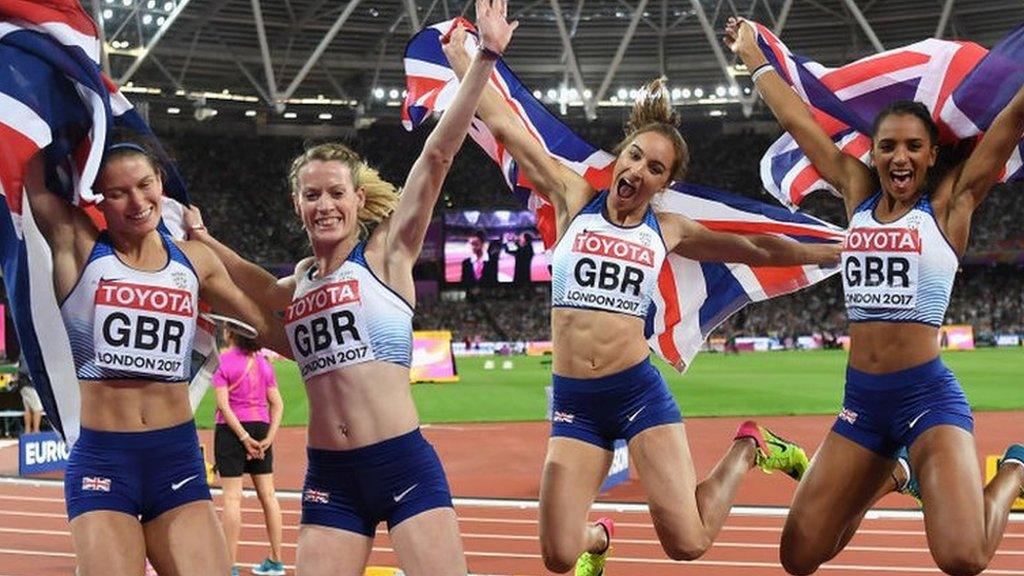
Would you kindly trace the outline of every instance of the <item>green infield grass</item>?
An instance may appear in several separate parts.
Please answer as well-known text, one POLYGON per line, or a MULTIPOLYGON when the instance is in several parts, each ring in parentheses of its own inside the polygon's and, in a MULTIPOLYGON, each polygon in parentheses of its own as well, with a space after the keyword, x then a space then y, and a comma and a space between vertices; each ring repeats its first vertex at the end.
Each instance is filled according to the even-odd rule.
MULTIPOLYGON (((846 354, 841 351, 791 351, 732 355, 701 353, 685 375, 677 374, 663 363, 658 363, 686 417, 704 416, 829 414, 837 411, 841 403, 846 354)), ((546 410, 545 387, 550 384, 550 357, 513 356, 513 369, 503 371, 501 357, 467 357, 456 360, 460 381, 456 383, 414 385, 413 392, 423 423, 544 420, 546 410), (498 369, 484 370, 485 360, 493 360, 498 369)), ((1024 409, 1024 396, 1021 392, 1021 380, 1024 376, 1024 348, 1005 348, 945 353, 943 359, 957 374, 975 410, 1007 410, 1024 409)), ((296 365, 282 360, 274 365, 286 407, 283 425, 300 426, 307 422, 306 400, 296 365)), ((212 390, 205 397, 196 417, 201 428, 212 426, 214 402, 212 390)))

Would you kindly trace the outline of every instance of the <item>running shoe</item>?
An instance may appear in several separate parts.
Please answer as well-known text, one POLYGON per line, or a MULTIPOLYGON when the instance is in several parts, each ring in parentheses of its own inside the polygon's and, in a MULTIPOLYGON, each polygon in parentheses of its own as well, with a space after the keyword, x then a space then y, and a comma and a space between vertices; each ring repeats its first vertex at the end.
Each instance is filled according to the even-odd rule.
POLYGON ((574 574, 576 576, 602 576, 604 572, 605 563, 611 551, 611 539, 614 533, 614 524, 612 520, 608 518, 600 518, 596 523, 602 526, 606 532, 608 544, 603 552, 595 554, 596 553, 585 552, 580 556, 576 564, 574 574))
POLYGON ((766 427, 757 425, 755 421, 745 421, 738 429, 733 439, 750 438, 755 441, 757 448, 755 455, 755 465, 765 472, 770 473, 777 470, 782 471, 793 479, 799 481, 809 466, 809 461, 804 450, 798 445, 777 435, 766 427))
POLYGON ((904 446, 900 446, 896 456, 898 465, 903 469, 905 479, 902 485, 897 487, 897 492, 912 496, 917 502, 919 506, 923 507, 923 502, 921 496, 919 483, 911 468, 908 449, 904 446))
POLYGON ((232 566, 231 569, 231 576, 240 576, 239 566, 232 566))
MULTIPOLYGON (((1024 467, 1024 445, 1018 444, 1014 444, 1008 447, 1002 458, 999 459, 997 467, 1001 466, 1005 463, 1013 463, 1018 465, 1024 467)), ((1020 497, 1024 499, 1024 484, 1021 485, 1020 492, 1020 497)))
POLYGON ((275 561, 268 557, 260 564, 252 566, 252 574, 259 576, 284 576, 286 572, 283 563, 278 561, 275 561))

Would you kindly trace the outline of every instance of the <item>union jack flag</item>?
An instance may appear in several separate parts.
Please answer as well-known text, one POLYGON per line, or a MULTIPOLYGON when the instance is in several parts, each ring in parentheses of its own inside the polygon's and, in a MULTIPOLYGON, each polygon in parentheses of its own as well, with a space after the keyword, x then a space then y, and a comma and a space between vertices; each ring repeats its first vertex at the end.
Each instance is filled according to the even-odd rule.
MULTIPOLYGON (((658 276, 658 286, 645 326, 649 346, 678 370, 684 370, 714 328, 748 303, 786 294, 819 281, 838 271, 815 266, 763 267, 695 261, 670 254, 658 276)), ((819 219, 709 188, 676 182, 656 199, 655 209, 681 213, 713 229, 747 234, 771 234, 801 242, 841 242, 843 231, 819 219)), ((545 108, 501 60, 490 82, 517 114, 525 126, 555 159, 584 177, 594 189, 608 188, 615 157, 583 140, 545 108)), ((446 109, 459 86, 438 41, 456 21, 448 21, 426 28, 410 40, 405 55, 408 94, 401 115, 408 130, 422 123, 430 114, 446 109)), ((536 214, 537 227, 547 247, 552 246, 555 238, 554 207, 535 192, 508 152, 495 140, 483 123, 475 120, 469 134, 496 161, 513 193, 536 214)), ((466 43, 472 53, 476 50, 476 39, 471 34, 466 43)))
POLYGON ((82 478, 82 490, 95 491, 110 492, 111 488, 111 478, 87 476, 82 478))
POLYGON ((310 488, 306 488, 303 492, 303 501, 307 502, 325 504, 329 503, 329 492, 317 490, 310 488))
MULTIPOLYGON (((870 135, 874 119, 885 106, 896 100, 915 100, 928 107, 940 128, 940 144, 951 144, 961 139, 975 136, 989 127, 996 114, 1006 105, 1024 81, 1024 27, 1018 27, 990 52, 975 43, 930 39, 870 56, 839 68, 830 68, 793 53, 765 26, 753 22, 761 51, 780 75, 808 105, 812 115, 842 151, 868 164, 871 145, 870 135)), ((834 191, 821 177, 789 134, 785 134, 768 149, 761 161, 762 182, 766 190, 786 205, 798 206, 810 192, 823 189, 834 191)), ((1021 160, 1022 143, 1006 165, 1002 180, 1024 177, 1024 165, 1021 160)))
MULTIPOLYGON (((49 251, 23 199, 23 186, 28 160, 43 150, 47 189, 87 209, 102 198, 92 191, 109 133, 117 127, 148 137, 153 133, 111 80, 99 72, 100 45, 95 25, 76 0, 5 0, 0 3, 0 126, 0 191, 6 202, 0 202, 0 263, 19 340, 50 421, 71 446, 78 437, 80 404, 73 358, 54 295, 49 251)), ((188 203, 184 183, 174 165, 165 160, 164 229, 183 238, 180 225, 181 203, 188 203)), ((196 348, 201 355, 193 360, 193 370, 198 370, 215 348, 211 323, 201 323, 196 348)), ((104 226, 97 210, 87 210, 100 227, 104 226)), ((194 388, 202 388, 209 378, 193 380, 194 388)))

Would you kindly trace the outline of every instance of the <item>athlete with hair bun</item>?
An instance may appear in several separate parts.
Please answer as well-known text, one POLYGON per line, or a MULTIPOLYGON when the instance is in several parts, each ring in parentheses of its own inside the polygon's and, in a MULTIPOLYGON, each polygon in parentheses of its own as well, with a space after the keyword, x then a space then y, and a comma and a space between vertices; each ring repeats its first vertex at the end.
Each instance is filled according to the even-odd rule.
POLYGON ((81 576, 137 576, 145 570, 147 556, 161 574, 229 574, 228 550, 213 507, 188 395, 188 387, 199 300, 209 303, 214 309, 245 320, 265 334, 280 322, 262 312, 230 279, 219 259, 199 242, 177 241, 158 230, 163 202, 163 172, 159 161, 143 141, 128 138, 107 147, 94 188, 104 199, 97 205, 107 227, 101 232, 87 214, 45 188, 42 157, 35 157, 29 166, 25 189, 33 216, 52 252, 54 288, 70 342, 81 396, 81 433, 69 456, 64 485, 71 534, 81 576))
POLYGON ((409 386, 412 355, 412 319, 415 295, 412 271, 444 179, 468 131, 477 102, 498 57, 508 44, 517 25, 506 21, 506 0, 477 0, 477 24, 486 49, 474 59, 451 107, 443 114, 408 175, 402 193, 379 177, 355 152, 338 143, 313 147, 294 160, 289 176, 294 207, 308 235, 314 255, 299 262, 293 275, 280 281, 215 240, 204 230, 197 210, 186 213, 186 224, 222 258, 235 281, 247 287, 266 311, 284 311, 286 342, 282 347, 296 359, 309 397, 308 459, 296 564, 301 575, 361 576, 371 552, 377 525, 386 520, 400 567, 409 576, 462 576, 467 569, 447 481, 437 454, 423 436, 409 386))
POLYGON ((950 574, 976 574, 984 570, 1000 543, 1014 498, 1024 491, 1024 445, 1010 446, 995 477, 983 488, 974 440, 971 409, 956 378, 940 359, 938 327, 942 324, 961 255, 966 251, 972 213, 985 198, 1024 133, 1024 87, 1001 112, 966 161, 931 184, 938 151, 938 130, 927 107, 915 102, 894 101, 876 117, 872 133, 871 168, 842 152, 816 122, 793 90, 773 71, 757 45, 752 25, 730 18, 725 41, 753 73, 761 96, 824 178, 841 193, 851 222, 842 264, 851 340, 843 409, 796 492, 782 536, 780 553, 783 566, 792 574, 810 574, 845 548, 868 509, 883 495, 896 489, 913 491, 922 500, 929 547, 940 569, 950 574), (909 458, 899 459, 902 446, 909 446, 909 458))
MULTIPOLYGON (((644 487, 658 536, 666 553, 675 560, 695 560, 707 550, 722 527, 741 480, 752 467, 784 471, 798 479, 807 463, 803 450, 749 421, 740 427, 733 445, 705 481, 697 483, 681 414, 659 371, 651 364, 644 334, 644 321, 664 258, 670 251, 694 260, 740 262, 758 265, 835 264, 840 256, 838 246, 800 244, 768 236, 747 236, 715 232, 681 215, 653 211, 650 202, 663 188, 686 175, 689 155, 662 79, 650 83, 638 98, 617 153, 610 190, 594 190, 583 178, 561 165, 531 136, 496 91, 487 90, 477 112, 497 140, 509 150, 535 189, 554 205, 558 239, 552 257, 553 408, 554 414, 540 494, 540 540, 546 568, 561 574, 575 567, 576 575, 601 575, 610 547, 613 523, 606 518, 588 526, 587 515, 611 463, 613 439, 625 438, 644 487)), ((466 32, 460 26, 444 49, 453 69, 462 77, 471 59, 464 46, 466 32)))

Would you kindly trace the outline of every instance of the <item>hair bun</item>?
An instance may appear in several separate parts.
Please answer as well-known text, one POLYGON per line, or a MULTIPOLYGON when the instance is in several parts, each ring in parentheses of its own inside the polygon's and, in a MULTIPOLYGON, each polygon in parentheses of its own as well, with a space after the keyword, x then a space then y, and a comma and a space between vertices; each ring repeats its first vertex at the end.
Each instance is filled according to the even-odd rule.
POLYGON ((626 133, 633 133, 651 124, 667 124, 677 128, 680 124, 680 116, 673 107, 670 93, 667 87, 667 77, 661 76, 648 83, 640 89, 625 128, 626 133))

